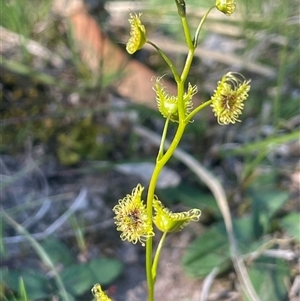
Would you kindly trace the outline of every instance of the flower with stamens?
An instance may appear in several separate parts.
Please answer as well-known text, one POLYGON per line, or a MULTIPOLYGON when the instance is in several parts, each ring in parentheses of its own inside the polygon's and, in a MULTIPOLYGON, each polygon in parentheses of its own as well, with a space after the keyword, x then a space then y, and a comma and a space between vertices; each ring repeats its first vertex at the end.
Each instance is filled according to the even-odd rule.
POLYGON ((91 291, 94 296, 96 300, 97 301, 112 301, 103 291, 99 283, 95 284, 91 290, 91 291))
POLYGON ((219 124, 224 125, 231 123, 240 122, 238 118, 242 111, 244 107, 244 102, 247 98, 250 90, 250 80, 246 81, 242 74, 230 72, 225 75, 222 78, 218 83, 217 89, 215 90, 214 94, 211 99, 211 106, 214 114, 217 118, 219 124))
MULTIPOLYGON (((178 107, 178 96, 170 95, 165 86, 161 82, 162 77, 156 78, 156 81, 153 90, 155 91, 158 108, 160 112, 164 118, 168 118, 174 122, 179 122, 178 107)), ((185 114, 186 117, 192 111, 193 107, 192 98, 197 92, 197 86, 192 86, 189 82, 187 92, 184 93, 183 99, 185 114)))
POLYGON ((225 14, 229 16, 230 15, 233 13, 236 7, 236 5, 235 0, 216 0, 216 4, 215 4, 217 9, 225 14))
POLYGON ((202 212, 198 209, 192 209, 188 211, 178 213, 174 213, 162 205, 162 203, 158 200, 156 195, 153 202, 153 206, 155 213, 153 220, 154 223, 159 230, 163 232, 173 232, 182 230, 184 227, 192 221, 198 221, 202 212))
POLYGON ((133 190, 131 195, 127 194, 125 198, 119 200, 117 205, 113 209, 115 215, 115 223, 117 226, 117 230, 122 232, 120 236, 123 241, 126 240, 135 244, 136 244, 139 240, 144 247, 146 238, 150 237, 154 235, 153 229, 151 224, 148 220, 146 209, 142 199, 142 193, 144 189, 139 183, 133 190))
POLYGON ((132 54, 143 47, 147 40, 146 37, 146 30, 144 26, 141 22, 140 18, 142 14, 135 14, 131 13, 130 15, 130 19, 128 20, 131 26, 130 35, 130 37, 127 43, 126 47, 127 53, 132 54))

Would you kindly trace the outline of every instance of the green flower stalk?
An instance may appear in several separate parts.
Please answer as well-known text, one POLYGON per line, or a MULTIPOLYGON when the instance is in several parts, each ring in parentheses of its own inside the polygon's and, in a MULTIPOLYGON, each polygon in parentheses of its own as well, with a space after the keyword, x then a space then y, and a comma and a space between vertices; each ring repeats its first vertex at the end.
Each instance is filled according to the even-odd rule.
POLYGON ((139 240, 144 247, 146 239, 147 238, 154 235, 151 223, 148 218, 145 206, 142 199, 142 193, 144 189, 139 183, 136 188, 134 188, 131 195, 128 194, 125 198, 121 199, 118 203, 113 209, 115 216, 115 223, 117 226, 117 230, 122 232, 120 237, 123 241, 126 240, 135 244, 136 244, 139 240))
POLYGON ((135 14, 131 13, 130 16, 129 22, 131 26, 130 37, 130 38, 126 46, 126 49, 129 54, 133 54, 134 53, 138 50, 142 48, 147 41, 146 36, 146 30, 144 26, 141 22, 140 18, 142 14, 135 14))
POLYGON ((215 4, 217 9, 222 12, 228 16, 232 14, 234 11, 236 7, 236 5, 235 0, 216 0, 216 4, 215 4))
POLYGON ((217 118, 219 124, 224 125, 231 123, 240 122, 238 118, 242 111, 244 107, 244 102, 247 98, 250 90, 250 80, 246 81, 244 77, 238 73, 230 72, 225 75, 222 78, 219 82, 214 94, 211 99, 211 105, 214 114, 217 118))
POLYGON ((101 286, 98 282, 97 284, 95 284, 91 290, 91 291, 94 296, 96 301, 112 301, 102 290, 101 286))
MULTIPOLYGON (((193 209, 184 212, 174 213, 164 206, 155 194, 156 186, 160 173, 174 153, 180 142, 186 127, 196 114, 210 105, 219 124, 223 125, 238 122, 250 89, 250 80, 246 80, 241 74, 230 72, 223 76, 210 100, 205 101, 193 109, 193 97, 198 91, 197 87, 187 82, 198 39, 205 21, 212 10, 216 8, 225 14, 230 15, 234 12, 236 5, 234 0, 216 0, 215 5, 209 8, 199 22, 193 38, 186 17, 185 0, 175 0, 180 18, 188 50, 186 59, 180 75, 176 69, 169 57, 157 45, 146 39, 146 30, 140 19, 141 14, 130 14, 129 22, 131 26, 130 37, 126 46, 127 53, 132 54, 143 47, 145 43, 152 45, 158 52, 169 68, 177 85, 177 95, 170 95, 162 81, 162 77, 158 77, 155 81, 153 89, 156 94, 156 100, 159 111, 165 119, 163 131, 154 169, 148 186, 146 206, 142 198, 143 188, 140 183, 133 189, 132 193, 119 200, 117 205, 113 208, 115 222, 117 230, 121 232, 120 238, 135 244, 139 241, 142 245, 146 245, 146 271, 148 291, 148 301, 154 301, 154 288, 159 260, 163 244, 168 233, 182 230, 190 222, 199 220, 201 213, 200 209, 193 209), (166 140, 170 121, 175 122, 176 131, 172 140, 166 150, 166 140), (154 234, 153 223, 162 234, 154 253, 153 251, 153 238, 154 234)), ((92 291, 97 300, 105 301, 110 300, 102 291, 100 285, 95 285, 92 291)))

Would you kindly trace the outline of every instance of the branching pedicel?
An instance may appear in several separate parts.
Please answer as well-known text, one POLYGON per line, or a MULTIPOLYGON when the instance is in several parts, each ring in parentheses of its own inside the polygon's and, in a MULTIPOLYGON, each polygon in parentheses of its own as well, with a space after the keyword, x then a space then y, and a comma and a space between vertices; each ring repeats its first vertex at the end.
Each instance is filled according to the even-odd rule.
MULTIPOLYGON (((153 88, 156 94, 156 99, 159 111, 165 119, 165 124, 154 170, 149 184, 146 203, 142 199, 143 186, 139 184, 134 188, 131 194, 120 200, 113 210, 115 214, 115 222, 118 231, 121 231, 121 240, 127 240, 135 244, 139 241, 142 245, 146 245, 146 271, 148 290, 148 301, 154 301, 154 288, 159 258, 164 240, 168 233, 181 230, 190 222, 199 220, 201 213, 200 209, 192 209, 186 212, 173 213, 162 204, 155 194, 155 190, 158 177, 162 169, 174 153, 183 135, 185 128, 197 113, 206 107, 211 106, 219 124, 223 125, 238 122, 250 89, 250 80, 246 80, 240 73, 230 72, 221 78, 211 99, 194 108, 192 98, 197 92, 197 87, 188 83, 186 88, 186 80, 189 73, 194 54, 202 27, 211 10, 215 8, 229 16, 234 12, 236 5, 234 0, 216 0, 215 6, 209 8, 201 20, 192 39, 186 16, 186 6, 184 0, 175 0, 182 25, 188 49, 187 57, 181 75, 177 72, 167 55, 156 45, 147 39, 145 26, 141 22, 141 14, 130 13, 129 22, 131 26, 130 38, 126 46, 127 53, 132 54, 143 47, 145 43, 152 45, 158 52, 170 68, 177 85, 177 95, 170 95, 164 86, 161 77, 157 78, 153 88), (173 140, 166 152, 164 146, 170 120, 178 124, 173 140), (152 239, 154 235, 153 224, 163 234, 153 256, 152 239)), ((101 285, 97 284, 91 289, 96 301, 107 301, 112 300, 101 290, 101 285)))

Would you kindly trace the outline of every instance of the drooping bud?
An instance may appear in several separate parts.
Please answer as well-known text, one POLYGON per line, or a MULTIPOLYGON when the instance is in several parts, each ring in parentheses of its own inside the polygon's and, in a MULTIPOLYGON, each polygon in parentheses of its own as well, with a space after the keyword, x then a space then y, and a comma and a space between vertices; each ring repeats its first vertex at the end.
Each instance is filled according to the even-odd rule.
POLYGON ((184 0, 175 0, 176 5, 178 10, 178 13, 180 17, 185 17, 186 15, 186 5, 184 0))
POLYGON ((91 290, 91 291, 94 296, 96 300, 97 301, 112 301, 103 291, 100 284, 98 283, 96 284, 95 284, 91 290))
POLYGON ((228 16, 232 14, 234 12, 236 5, 235 0, 216 0, 216 4, 215 4, 217 9, 222 12, 228 16))
POLYGON ((141 22, 140 18, 142 14, 140 13, 139 15, 131 13, 130 16, 129 22, 131 26, 130 37, 128 43, 127 41, 126 49, 129 54, 132 54, 143 47, 147 40, 146 37, 146 30, 144 26, 141 22))
POLYGON ((202 212, 198 209, 192 209, 188 211, 177 213, 172 213, 169 209, 165 208, 159 200, 158 200, 156 196, 153 202, 153 207, 155 211, 154 220, 153 218, 154 223, 159 230, 163 232, 173 232, 182 230, 184 227, 192 221, 198 221, 202 212))

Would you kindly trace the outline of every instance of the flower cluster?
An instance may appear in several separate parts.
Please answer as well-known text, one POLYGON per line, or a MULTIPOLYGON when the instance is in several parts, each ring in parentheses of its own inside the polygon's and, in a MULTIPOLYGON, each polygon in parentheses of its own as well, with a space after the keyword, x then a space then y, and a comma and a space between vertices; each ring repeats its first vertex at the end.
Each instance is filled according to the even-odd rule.
POLYGON ((214 114, 217 118, 219 124, 224 125, 231 123, 235 123, 236 121, 240 121, 238 118, 242 111, 244 107, 244 102, 247 98, 250 90, 250 80, 246 81, 242 74, 230 72, 225 75, 222 78, 218 83, 217 89, 215 90, 214 94, 211 99, 211 106, 214 114))
MULTIPOLYGON (((178 97, 176 96, 170 95, 166 89, 161 82, 161 77, 157 78, 153 89, 156 93, 156 99, 158 107, 160 112, 164 118, 168 118, 174 122, 179 122, 178 107, 178 97)), ((184 93, 183 99, 185 115, 186 116, 192 111, 193 107, 192 98, 197 92, 197 86, 192 86, 189 82, 187 92, 184 93)))
POLYGON ((126 47, 127 53, 132 54, 143 47, 147 40, 146 37, 146 30, 144 26, 141 22, 140 18, 142 14, 136 15, 138 14, 130 14, 129 24, 131 25, 130 38, 127 43, 126 47))
POLYGON ((97 301, 112 301, 102 290, 102 289, 99 283, 98 283, 96 284, 95 284, 91 290, 91 291, 94 296, 96 300, 97 301))
POLYGON ((139 183, 133 190, 131 195, 126 195, 124 199, 119 200, 118 204, 113 208, 115 215, 115 223, 117 226, 117 230, 122 232, 120 236, 122 240, 127 240, 135 244, 139 241, 144 245, 147 237, 155 236, 154 234, 152 226, 148 219, 146 209, 142 199, 142 193, 144 189, 139 183))
MULTIPOLYGON (((210 7, 200 21, 193 39, 186 19, 186 9, 185 0, 175 0, 182 23, 185 37, 189 51, 181 76, 176 70, 172 62, 163 51, 146 37, 146 30, 141 21, 141 14, 130 13, 129 21, 131 29, 126 49, 129 54, 133 54, 147 43, 155 48, 169 67, 177 84, 177 95, 171 95, 162 82, 162 77, 156 78, 153 89, 156 94, 156 100, 159 112, 167 119, 164 127, 160 146, 155 167, 150 182, 146 207, 142 198, 144 188, 140 183, 133 189, 131 194, 127 194, 123 199, 119 199, 118 204, 112 209, 115 214, 115 223, 120 234, 120 238, 124 241, 126 240, 135 244, 139 241, 144 246, 147 241, 146 254, 146 264, 149 300, 153 300, 157 268, 162 246, 167 233, 181 230, 192 221, 199 221, 201 214, 200 209, 193 209, 183 212, 175 213, 166 208, 154 194, 158 178, 161 170, 174 153, 183 134, 187 123, 201 110, 210 105, 219 124, 225 125, 239 121, 239 117, 242 113, 250 88, 250 80, 246 80, 240 73, 229 72, 222 77, 211 99, 201 104, 193 110, 193 97, 198 91, 197 86, 193 86, 187 82, 199 35, 203 24, 211 10, 216 9, 227 15, 231 15, 235 11, 236 5, 235 0, 215 0, 215 5, 210 7), (169 121, 177 122, 177 131, 172 142, 168 145, 168 150, 164 153, 168 131, 169 121), (157 230, 163 232, 154 257, 153 256, 152 238, 155 234, 153 228, 155 224, 157 230)), ((96 301, 111 301, 102 290, 100 284, 97 284, 91 289, 96 301)))
MULTIPOLYGON (((142 199, 142 193, 144 189, 139 183, 133 190, 131 195, 127 195, 125 198, 121 199, 113 209, 115 216, 115 223, 117 226, 117 230, 122 232, 120 236, 122 240, 127 240, 135 244, 138 240, 144 245, 146 238, 154 235, 152 226, 148 219, 146 209, 142 199)), ((172 232, 181 230, 192 221, 198 221, 202 212, 198 209, 192 209, 186 212, 174 213, 164 207, 155 195, 153 202, 153 206, 155 213, 153 220, 154 223, 159 230, 163 232, 172 232)))

